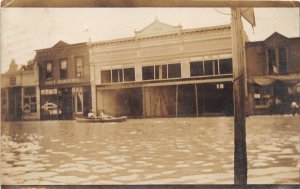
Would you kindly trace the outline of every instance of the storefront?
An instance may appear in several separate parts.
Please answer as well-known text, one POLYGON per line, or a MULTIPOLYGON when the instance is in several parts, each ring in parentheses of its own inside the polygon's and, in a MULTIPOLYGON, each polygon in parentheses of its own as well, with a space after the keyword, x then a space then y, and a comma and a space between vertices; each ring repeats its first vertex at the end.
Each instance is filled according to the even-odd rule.
POLYGON ((232 115, 233 111, 232 77, 231 32, 230 25, 217 26, 206 28, 199 28, 183 30, 181 26, 173 26, 163 23, 157 19, 141 31, 136 31, 134 37, 93 43, 89 45, 91 73, 94 77, 91 77, 91 84, 93 110, 98 113, 103 110, 107 113, 116 116, 125 115, 131 117, 178 117, 216 115, 232 115))
POLYGON ((16 121, 19 120, 40 120, 40 99, 38 81, 38 72, 35 61, 32 65, 26 65, 19 69, 17 65, 13 62, 12 62, 9 69, 6 73, 1 75, 1 119, 5 121, 6 120, 16 121))
POLYGON ((65 87, 54 88, 42 89, 41 92, 41 119, 45 120, 54 119, 65 120, 69 119, 73 119, 77 116, 83 116, 91 109, 90 94, 90 86, 73 87, 69 87, 65 86, 65 87))
POLYGON ((50 48, 37 50, 37 55, 36 55, 39 67, 40 75, 39 79, 40 83, 41 103, 41 119, 46 120, 67 120, 74 119, 78 116, 85 116, 91 108, 90 73, 88 50, 87 43, 70 44, 60 41, 50 48))
POLYGON ((299 104, 300 102, 300 78, 299 74, 290 74, 292 75, 266 76, 255 77, 249 79, 249 103, 250 113, 255 114, 283 114, 292 112, 290 107, 293 100, 299 104))

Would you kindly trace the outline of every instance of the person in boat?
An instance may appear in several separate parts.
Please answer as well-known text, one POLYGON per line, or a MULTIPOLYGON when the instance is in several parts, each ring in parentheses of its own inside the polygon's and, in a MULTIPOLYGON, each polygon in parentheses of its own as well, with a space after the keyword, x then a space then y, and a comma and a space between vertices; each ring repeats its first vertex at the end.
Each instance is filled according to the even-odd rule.
POLYGON ((291 106, 292 113, 294 116, 297 112, 299 108, 299 106, 296 101, 292 101, 291 106))
POLYGON ((88 114, 88 118, 95 118, 95 115, 91 109, 88 114))
POLYGON ((112 116, 110 116, 104 113, 104 110, 102 110, 100 114, 100 117, 103 118, 112 118, 112 116))

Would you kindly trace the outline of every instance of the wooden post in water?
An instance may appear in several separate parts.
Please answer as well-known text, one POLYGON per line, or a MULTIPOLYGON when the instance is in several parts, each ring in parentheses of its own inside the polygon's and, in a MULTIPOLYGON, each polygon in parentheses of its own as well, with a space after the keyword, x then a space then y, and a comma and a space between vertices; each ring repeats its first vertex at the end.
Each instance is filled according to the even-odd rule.
POLYGON ((247 184, 247 164, 246 141, 246 131, 245 126, 246 122, 245 115, 245 76, 244 55, 244 49, 243 28, 241 18, 241 12, 240 8, 231 8, 231 27, 232 37, 233 71, 233 86, 234 108, 234 183, 236 184, 243 185, 247 184))

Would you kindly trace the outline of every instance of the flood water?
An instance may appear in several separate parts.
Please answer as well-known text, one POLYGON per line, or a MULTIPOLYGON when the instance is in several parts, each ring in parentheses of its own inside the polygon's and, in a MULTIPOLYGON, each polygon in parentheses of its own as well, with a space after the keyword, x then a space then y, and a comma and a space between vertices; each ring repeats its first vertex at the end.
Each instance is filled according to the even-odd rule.
MULTIPOLYGON (((215 117, 213 118, 174 118, 152 119, 130 119, 123 123, 78 123, 74 121, 39 121, 3 122, 1 126, 2 160, 1 164, 2 172, 2 184, 28 184, 32 185, 71 184, 233 184, 233 117, 215 117)), ((299 184, 299 146, 300 116, 286 116, 255 116, 247 118, 248 184, 299 184)))

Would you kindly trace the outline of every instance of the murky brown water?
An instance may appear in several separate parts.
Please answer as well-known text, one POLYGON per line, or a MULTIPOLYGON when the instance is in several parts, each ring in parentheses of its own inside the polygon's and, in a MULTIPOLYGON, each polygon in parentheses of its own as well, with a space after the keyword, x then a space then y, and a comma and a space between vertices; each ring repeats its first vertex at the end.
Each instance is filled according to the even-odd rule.
MULTIPOLYGON (((2 122, 2 135, 1 139, 2 145, 2 184, 29 184, 33 185, 40 184, 48 185, 55 184, 184 184, 233 184, 233 118, 218 117, 220 118, 191 118, 145 119, 128 120, 124 123, 78 123, 74 121, 46 121, 24 122, 2 122)), ((248 183, 254 183, 258 184, 265 183, 280 183, 299 184, 299 146, 300 116, 258 116, 247 118, 248 174, 248 183)))

